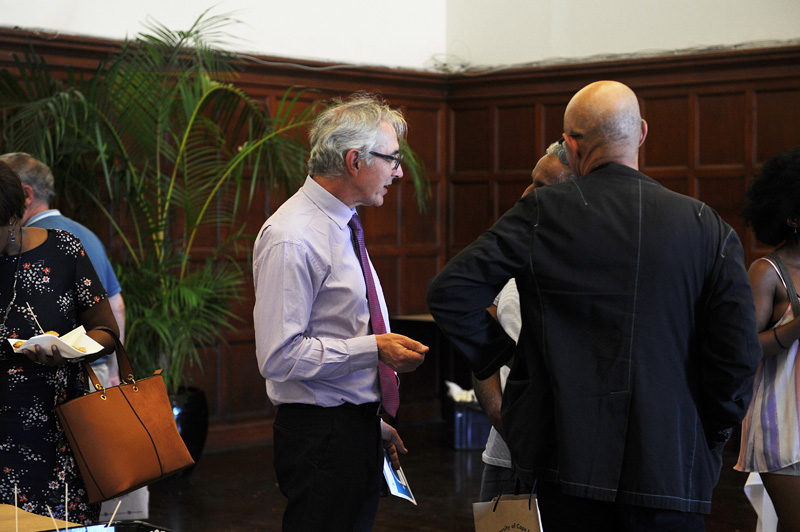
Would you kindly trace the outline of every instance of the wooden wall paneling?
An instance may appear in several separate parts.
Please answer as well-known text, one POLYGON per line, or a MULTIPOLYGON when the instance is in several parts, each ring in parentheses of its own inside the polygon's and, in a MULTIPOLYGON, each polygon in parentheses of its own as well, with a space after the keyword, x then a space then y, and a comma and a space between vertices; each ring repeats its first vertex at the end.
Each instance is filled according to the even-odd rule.
POLYGON ((678 96, 644 98, 641 105, 643 118, 647 121, 649 131, 643 147, 644 168, 663 167, 679 168, 685 170, 690 167, 689 151, 691 138, 690 133, 690 110, 688 98, 684 95, 678 96))
POLYGON ((483 172, 488 173, 492 168, 492 121, 491 110, 487 104, 476 108, 454 108, 451 112, 451 124, 450 131, 451 139, 450 171, 452 175, 459 175, 465 173, 483 172))
POLYGON ((752 123, 750 119, 750 108, 746 91, 729 92, 727 88, 721 87, 713 92, 706 90, 697 93, 697 113, 698 121, 697 144, 698 150, 697 158, 695 197, 706 203, 717 211, 739 234, 743 239, 745 231, 740 215, 744 202, 744 193, 748 179, 752 158, 748 140, 751 134, 748 128, 752 123))
POLYGON ((400 275, 400 281, 401 291, 399 295, 401 303, 397 315, 414 315, 427 313, 426 295, 428 282, 438 273, 438 250, 422 250, 417 252, 409 252, 404 255, 400 275))
POLYGON ((745 89, 746 106, 745 119, 745 151, 743 158, 744 165, 740 187, 736 192, 739 207, 736 212, 729 215, 735 222, 731 224, 737 232, 743 245, 745 260, 748 267, 755 256, 748 251, 753 248, 754 236, 752 230, 746 226, 740 212, 747 202, 746 195, 746 189, 754 176, 757 158, 756 117, 756 95, 755 88, 752 84, 745 89))
POLYGON ((747 111, 745 94, 742 92, 728 93, 721 92, 713 94, 698 94, 699 132, 698 136, 700 149, 698 160, 699 167, 711 165, 741 165, 746 154, 745 145, 746 132, 745 128, 747 111))
POLYGON ((698 198, 718 212, 723 219, 734 228, 741 237, 745 232, 744 222, 740 215, 742 209, 744 205, 743 192, 746 187, 747 179, 744 174, 740 173, 736 175, 719 175, 711 177, 698 177, 698 198))
POLYGON ((401 296, 400 287, 400 254, 392 250, 384 249, 373 251, 368 248, 368 253, 377 273, 379 281, 382 287, 388 310, 390 315, 399 314, 401 296))
MULTIPOLYGON (((410 193, 403 195, 403 201, 401 223, 401 244, 400 248, 402 255, 400 267, 398 315, 428 313, 425 299, 428 281, 441 269, 440 258, 442 254, 441 227, 441 211, 438 207, 442 194, 441 180, 432 182, 432 195, 426 212, 419 212, 416 196, 410 193)), ((411 182, 403 184, 404 191, 412 189, 411 182)))
POLYGON ((449 220, 448 259, 473 241, 490 226, 493 220, 492 189, 488 174, 482 174, 470 179, 461 179, 451 178, 448 194, 449 198, 449 220))
POLYGON ((441 131, 444 126, 445 109, 442 104, 427 106, 408 106, 404 108, 404 113, 409 123, 408 141, 410 146, 423 161, 430 178, 431 196, 424 211, 419 210, 417 199, 410 177, 403 177, 400 224, 400 245, 404 248, 411 246, 432 246, 437 249, 441 242, 441 230, 442 222, 440 204, 442 198, 440 184, 443 180, 442 139, 441 131))
POLYGON ((220 360, 228 367, 218 369, 224 379, 225 405, 225 421, 229 422, 243 419, 247 420, 262 417, 265 412, 274 413, 274 408, 270 403, 266 395, 265 382, 259 371, 258 364, 251 341, 230 343, 220 360))
POLYGON ((422 247, 438 251, 441 243, 441 237, 442 219, 440 205, 442 197, 442 179, 431 174, 431 195, 424 210, 420 209, 417 198, 410 180, 402 182, 402 188, 400 230, 400 245, 402 249, 413 247, 422 247))
MULTIPOLYGON (((235 84, 252 96, 274 104, 290 86, 308 87, 300 106, 313 105, 315 101, 364 89, 378 92, 393 105, 403 107, 410 124, 409 141, 431 170, 433 196, 428 214, 418 214, 408 182, 392 185, 384 207, 364 210, 368 244, 385 289, 391 314, 423 312, 427 281, 455 253, 478 237, 510 203, 543 149, 561 135, 564 108, 574 92, 597 79, 617 79, 630 85, 639 95, 651 133, 641 153, 643 171, 671 189, 700 198, 719 211, 748 242, 738 214, 747 183, 767 158, 800 142, 800 121, 792 118, 800 113, 800 46, 793 46, 523 68, 479 76, 450 76, 397 69, 361 68, 321 70, 325 63, 295 60, 305 68, 294 68, 279 58, 264 57, 243 63, 244 68, 235 84)), ((267 441, 271 436, 271 420, 275 410, 267 401, 255 360, 252 317, 253 296, 251 287, 235 311, 246 319, 227 335, 230 343, 203 351, 206 373, 194 377, 207 390, 213 419, 208 446, 212 449, 225 447, 231 439, 242 445, 267 441)), ((425 416, 435 404, 443 377, 468 384, 463 364, 446 355, 448 349, 440 345, 421 370, 402 377, 405 416, 425 416)), ((32 39, 60 76, 69 68, 77 72, 93 72, 98 62, 120 46, 117 42, 60 35, 55 40, 32 39)), ((253 233, 285 199, 284 192, 262 189, 253 207, 244 217, 253 233)), ((0 67, 12 67, 11 54, 25 51, 30 33, 0 28, 0 67)), ((753 239, 745 248, 747 262, 764 251, 753 239)), ((435 327, 430 325, 418 334, 438 343, 435 327)), ((249 259, 245 249, 240 257, 246 267, 249 259)), ((202 243, 210 248, 215 235, 202 243)))
POLYGON ((452 108, 450 112, 449 180, 447 225, 449 230, 447 246, 447 255, 448 259, 472 241, 486 229, 494 218, 494 207, 492 179, 494 142, 493 115, 491 105, 484 104, 476 107, 452 108))
POLYGON ((513 173, 532 169, 532 165, 541 155, 537 155, 541 150, 538 141, 536 107, 534 103, 498 105, 496 109, 495 132, 496 158, 494 166, 496 173, 508 172, 513 173))
POLYGON ((530 171, 541 156, 543 142, 541 137, 539 111, 536 104, 531 101, 513 102, 497 104, 495 110, 494 133, 495 154, 493 188, 493 221, 497 219, 511 207, 520 197, 522 193, 531 182, 530 171))
POLYGON ((755 90, 755 124, 754 128, 756 152, 755 161, 759 166, 768 159, 778 153, 800 145, 800 87, 795 84, 794 88, 782 87, 778 89, 755 90))
POLYGON ((543 133, 543 146, 540 147, 542 151, 548 147, 551 143, 556 141, 562 136, 563 130, 563 117, 569 98, 564 99, 560 98, 551 102, 545 101, 541 103, 541 122, 540 127, 543 133))
POLYGON ((204 391, 209 408, 209 413, 211 422, 219 422, 225 415, 223 406, 226 399, 221 391, 220 383, 224 378, 219 368, 220 352, 216 347, 207 347, 199 351, 200 364, 187 364, 187 380, 194 386, 204 391))
POLYGON ((693 163, 695 131, 693 115, 694 107, 690 98, 685 94, 673 94, 663 95, 647 90, 644 95, 640 94, 642 115, 648 125, 648 134, 640 151, 640 169, 646 174, 671 190, 686 195, 694 195, 693 163))
POLYGON ((409 125, 407 137, 410 146, 425 163, 427 171, 434 175, 440 176, 444 171, 442 152, 443 137, 441 133, 444 126, 445 112, 443 102, 437 103, 433 102, 428 105, 416 103, 404 106, 403 112, 409 125))
POLYGON ((105 60, 111 53, 120 50, 120 43, 104 39, 57 34, 53 36, 45 34, 7 28, 0 28, 0 67, 15 71, 13 58, 15 54, 21 58, 33 46, 37 52, 45 56, 49 67, 55 72, 64 72, 68 69, 81 73, 90 73, 95 71, 100 62, 105 60))

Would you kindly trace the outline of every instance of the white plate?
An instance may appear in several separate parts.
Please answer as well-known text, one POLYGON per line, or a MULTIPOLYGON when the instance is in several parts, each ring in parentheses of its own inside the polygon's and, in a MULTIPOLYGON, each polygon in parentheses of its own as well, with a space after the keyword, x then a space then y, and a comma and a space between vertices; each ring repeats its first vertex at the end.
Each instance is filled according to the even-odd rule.
MULTIPOLYGON (((33 349, 35 345, 40 345, 49 356, 50 348, 54 345, 58 347, 62 357, 67 358, 76 358, 95 353, 104 348, 87 335, 83 326, 79 327, 60 337, 48 334, 37 335, 27 340, 21 345, 13 350, 17 352, 24 349, 33 349), (83 348, 85 351, 80 350, 76 348, 83 348)), ((13 347, 22 340, 9 338, 8 341, 13 347)))

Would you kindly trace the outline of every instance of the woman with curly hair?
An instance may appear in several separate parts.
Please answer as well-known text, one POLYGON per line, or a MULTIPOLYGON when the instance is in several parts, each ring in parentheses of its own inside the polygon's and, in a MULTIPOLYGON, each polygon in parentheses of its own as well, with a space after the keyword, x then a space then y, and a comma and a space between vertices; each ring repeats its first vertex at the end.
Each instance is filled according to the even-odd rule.
POLYGON ((794 287, 800 284, 800 165, 800 147, 795 147, 788 152, 775 155, 764 164, 761 175, 753 180, 747 192, 748 203, 743 212, 744 220, 752 226, 756 237, 763 243, 777 247, 772 253, 753 262, 749 270, 749 277, 754 293, 757 323, 763 355, 754 383, 754 394, 742 427, 741 451, 735 469, 759 473, 776 511, 781 532, 800 531, 800 403, 800 361, 797 354, 800 335, 800 302, 794 287))

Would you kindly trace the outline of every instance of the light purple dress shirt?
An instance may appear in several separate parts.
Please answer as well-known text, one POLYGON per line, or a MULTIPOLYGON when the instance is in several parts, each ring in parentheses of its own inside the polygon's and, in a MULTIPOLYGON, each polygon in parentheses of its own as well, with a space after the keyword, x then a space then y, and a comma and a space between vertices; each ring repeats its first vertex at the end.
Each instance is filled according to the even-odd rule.
MULTIPOLYGON (((378 352, 375 336, 371 334, 364 276, 352 242, 352 233, 347 224, 355 211, 344 204, 309 176, 301 189, 284 203, 262 226, 254 247, 253 268, 256 301, 254 312, 257 358, 261 374, 266 380, 267 393, 273 404, 304 403, 328 407, 347 402, 357 404, 380 401, 377 373, 378 352)), ((389 324, 387 308, 377 275, 370 261, 385 322, 389 324)))

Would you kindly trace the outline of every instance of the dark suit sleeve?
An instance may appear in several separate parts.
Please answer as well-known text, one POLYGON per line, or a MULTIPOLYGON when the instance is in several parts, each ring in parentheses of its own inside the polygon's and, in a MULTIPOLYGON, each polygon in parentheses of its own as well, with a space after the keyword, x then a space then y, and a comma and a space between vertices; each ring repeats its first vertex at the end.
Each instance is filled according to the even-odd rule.
POLYGON ((533 227, 532 221, 535 200, 521 200, 497 222, 494 226, 452 259, 429 284, 427 300, 429 310, 442 331, 467 359, 471 369, 478 379, 488 378, 511 358, 516 344, 486 310, 507 281, 523 269, 529 261, 533 227))
POLYGON ((713 447, 727 441, 732 428, 740 423, 745 414, 752 395, 753 378, 762 354, 756 327, 754 300, 744 264, 742 247, 739 238, 730 226, 720 221, 719 235, 721 244, 718 248, 711 273, 707 280, 702 312, 701 331, 701 376, 699 406, 709 446, 713 447))

